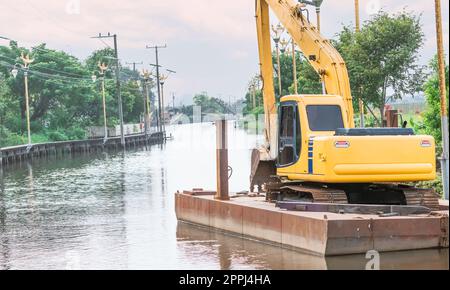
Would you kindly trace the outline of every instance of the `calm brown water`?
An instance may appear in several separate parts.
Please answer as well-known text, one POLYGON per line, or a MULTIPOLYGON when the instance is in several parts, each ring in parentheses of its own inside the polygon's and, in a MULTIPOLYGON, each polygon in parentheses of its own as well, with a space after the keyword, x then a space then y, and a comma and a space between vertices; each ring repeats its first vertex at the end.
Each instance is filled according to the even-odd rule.
MULTIPOLYGON (((39 160, 5 168, 0 173, 0 269, 364 269, 367 262, 365 255, 325 258, 305 254, 235 237, 225 235, 177 222, 174 210, 174 191, 199 187, 212 190, 215 186, 215 128, 211 123, 194 125, 183 125, 168 129, 175 138, 163 146, 154 146, 147 150, 122 153, 79 156, 68 159, 39 160)), ((247 190, 248 185, 250 149, 258 142, 258 138, 230 125, 230 165, 235 169, 229 183, 232 191, 247 190)), ((381 267, 387 269, 449 269, 448 250, 427 250, 381 254, 381 267)))

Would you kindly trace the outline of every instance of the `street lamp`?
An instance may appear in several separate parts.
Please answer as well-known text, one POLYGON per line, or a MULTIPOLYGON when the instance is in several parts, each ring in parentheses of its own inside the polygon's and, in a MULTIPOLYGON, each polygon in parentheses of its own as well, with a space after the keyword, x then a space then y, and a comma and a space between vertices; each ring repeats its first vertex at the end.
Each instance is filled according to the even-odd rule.
POLYGON ((292 51, 293 67, 293 73, 294 89, 294 93, 297 94, 298 94, 298 83, 297 72, 296 55, 296 47, 295 42, 293 38, 291 38, 292 51))
POLYGON ((148 132, 148 128, 151 127, 150 103, 149 99, 148 88, 149 83, 151 79, 151 73, 147 70, 143 69, 141 75, 142 88, 141 92, 143 93, 144 109, 144 125, 145 135, 147 136, 148 132))
POLYGON ((18 69, 15 67, 14 67, 11 72, 12 76, 15 78, 16 78, 18 73, 18 69))
POLYGON ((256 85, 254 79, 252 79, 249 84, 249 88, 252 100, 252 105, 253 109, 256 108, 256 85))
POLYGON ((281 36, 284 31, 284 30, 283 26, 279 23, 276 27, 272 25, 273 36, 272 37, 274 41, 276 46, 277 62, 277 72, 278 76, 279 92, 279 97, 281 97, 282 93, 281 80, 281 76, 280 57, 280 49, 279 44, 281 36))
POLYGON ((281 39, 280 44, 281 45, 280 52, 284 54, 288 49, 289 44, 293 45, 292 46, 291 48, 292 50, 292 56, 293 74, 294 90, 295 94, 298 94, 297 75, 296 57, 295 46, 295 42, 293 38, 289 39, 291 40, 281 39))
POLYGON ((165 125, 165 115, 164 96, 164 86, 165 82, 172 73, 176 73, 175 71, 167 69, 166 71, 168 72, 167 74, 161 73, 160 76, 161 94, 161 98, 162 116, 162 124, 165 125))
POLYGON ((283 38, 283 39, 280 40, 280 50, 283 55, 287 50, 289 43, 289 41, 283 38))
POLYGON ((304 0, 299 0, 300 3, 309 5, 314 6, 315 6, 316 10, 317 22, 317 29, 320 33, 320 8, 323 1, 324 0, 310 0, 312 1, 304 0))
MULTIPOLYGON (((102 82, 102 102, 103 112, 104 132, 104 139, 103 144, 106 144, 108 137, 107 120, 106 107, 106 103, 105 82, 105 73, 108 68, 108 67, 105 63, 101 63, 99 60, 98 65, 100 78, 102 82)), ((97 80, 97 76, 93 74, 92 79, 94 83, 97 80)))
MULTIPOLYGON (((27 153, 31 150, 32 146, 31 134, 30 121, 29 95, 28 84, 28 77, 29 65, 35 60, 31 59, 29 55, 26 55, 22 52, 20 57, 23 63, 24 64, 16 64, 12 70, 11 73, 14 78, 16 78, 18 73, 17 65, 20 65, 24 73, 25 96, 26 111, 27 127, 28 142, 27 147, 27 153)), ((3 37, 2 37, 2 39, 7 39, 3 37)))

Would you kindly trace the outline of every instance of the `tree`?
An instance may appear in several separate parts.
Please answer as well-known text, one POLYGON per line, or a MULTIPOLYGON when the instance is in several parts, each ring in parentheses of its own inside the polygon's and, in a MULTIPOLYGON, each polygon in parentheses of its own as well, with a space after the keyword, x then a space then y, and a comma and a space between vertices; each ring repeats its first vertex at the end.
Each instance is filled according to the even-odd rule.
MULTIPOLYGON (((105 79, 108 125, 118 124, 118 104, 116 98, 116 86, 114 72, 114 59, 110 59, 115 53, 110 49, 105 49, 93 52, 84 62, 64 52, 50 49, 44 44, 38 45, 30 50, 18 46, 16 42, 11 42, 9 46, 0 46, 0 146, 23 144, 23 136, 26 132, 26 118, 24 90, 24 70, 20 70, 15 78, 10 73, 13 67, 21 63, 20 57, 21 53, 29 54, 34 61, 29 68, 30 113, 32 138, 41 142, 49 140, 54 141, 85 138, 85 130, 87 126, 103 125, 103 117, 101 87, 101 82, 93 83, 91 78, 94 73, 99 77, 98 70, 98 61, 108 63, 111 69, 106 72, 105 79)), ((122 67, 119 63, 122 89, 124 116, 124 122, 138 122, 144 109, 143 96, 136 81, 139 77, 138 73, 122 67)))
MULTIPOLYGON (((441 104, 440 99, 439 78, 438 69, 437 58, 435 57, 430 64, 432 71, 431 75, 426 82, 423 89, 424 90, 427 103, 427 109, 423 117, 424 126, 423 127, 425 133, 433 136, 438 144, 442 143, 441 120, 441 104)), ((449 88, 449 68, 446 64, 446 87, 449 88)), ((447 105, 449 101, 449 92, 447 89, 447 105)))
POLYGON ((203 114, 223 114, 231 112, 231 111, 227 104, 221 99, 213 97, 211 97, 206 93, 208 92, 202 92, 202 93, 195 95, 193 99, 195 107, 196 106, 200 106, 203 114))
POLYGON ((10 103, 9 94, 9 90, 6 84, 6 79, 2 73, 0 73, 0 147, 5 146, 6 146, 6 140, 8 137, 8 132, 5 125, 5 122, 7 118, 6 114, 7 114, 10 103))
MULTIPOLYGON (((321 94, 322 92, 320 78, 309 63, 298 51, 296 54, 297 74, 298 94, 321 94)), ((280 53, 281 82, 282 88, 282 96, 283 96, 295 93, 294 88, 294 84, 292 54, 291 52, 280 53)), ((262 105, 263 106, 262 92, 260 88, 255 89, 256 101, 256 108, 253 107, 253 89, 250 84, 245 96, 245 101, 244 114, 252 113, 255 114, 259 114, 263 113, 262 105)), ((274 86, 277 102, 279 102, 279 98, 278 93, 279 89, 276 62, 277 64, 275 52, 273 55, 274 71, 274 86)), ((255 77, 250 80, 250 83, 254 83, 255 77)))
MULTIPOLYGON (((302 54, 297 52, 296 55, 297 77, 298 93, 303 94, 322 94, 320 79, 318 75, 314 70, 307 60, 304 58, 302 54)), ((294 87, 293 64, 292 52, 287 51, 286 53, 281 53, 280 56, 281 78, 282 90, 282 96, 288 95, 294 93, 294 87)), ((274 79, 275 91, 278 96, 278 86, 278 76, 276 75, 274 79)), ((276 55, 273 55, 273 61, 276 65, 276 55)), ((274 67, 275 73, 278 72, 274 67)))
POLYGON ((10 76, 9 71, 15 63, 22 63, 19 57, 22 53, 29 54, 34 61, 29 69, 30 119, 33 132, 63 128, 72 128, 74 124, 81 124, 88 120, 89 116, 84 109, 88 107, 86 103, 93 94, 91 76, 81 62, 76 58, 61 51, 57 51, 46 48, 45 44, 38 45, 30 51, 22 47, 18 47, 16 43, 11 42, 10 47, 0 47, 0 53, 9 65, 2 66, 2 71, 9 76, 7 81, 12 98, 18 101, 19 105, 16 112, 16 117, 21 128, 10 128, 16 132, 24 132, 26 128, 24 120, 26 115, 24 91, 23 70, 19 71, 17 77, 10 76))
MULTIPOLYGON (((114 50, 110 48, 105 48, 105 49, 94 51, 85 61, 86 65, 90 71, 98 77, 100 77, 98 67, 98 63, 104 63, 109 67, 105 74, 106 102, 108 121, 108 125, 116 125, 119 123, 118 112, 118 105, 116 97, 115 67, 114 50)), ((139 122, 140 116, 144 110, 142 91, 141 93, 137 82, 139 79, 139 73, 124 67, 123 68, 119 62, 120 71, 121 91, 123 106, 124 122, 129 123, 134 123, 139 122)), ((95 90, 96 96, 94 104, 96 125, 100 125, 103 124, 103 116, 100 90, 101 90, 99 82, 99 87, 95 90)), ((153 87, 149 86, 149 91, 153 87)))
POLYGON ((424 80, 424 67, 417 64, 418 53, 424 42, 424 35, 421 29, 420 17, 404 12, 394 15, 390 15, 382 11, 373 18, 365 23, 360 32, 356 33, 352 27, 345 27, 334 44, 346 61, 350 77, 353 95, 362 97, 367 104, 379 109, 380 115, 384 117, 384 108, 386 103, 401 98, 405 95, 413 95, 421 90, 424 80))

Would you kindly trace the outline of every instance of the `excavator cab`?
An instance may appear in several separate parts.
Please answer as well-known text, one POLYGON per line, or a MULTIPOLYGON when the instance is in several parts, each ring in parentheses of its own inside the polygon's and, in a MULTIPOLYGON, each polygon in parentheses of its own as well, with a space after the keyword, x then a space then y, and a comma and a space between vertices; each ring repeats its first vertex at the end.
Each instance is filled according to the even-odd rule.
POLYGON ((345 106, 341 97, 330 95, 294 95, 283 97, 279 105, 277 175, 289 180, 303 180, 312 182, 331 183, 403 182, 422 180, 431 180, 436 177, 434 140, 431 136, 415 135, 413 129, 391 128, 351 128, 347 122, 345 106))
POLYGON ((279 107, 279 125, 278 152, 277 167, 281 168, 289 166, 297 162, 300 158, 301 154, 309 153, 308 146, 302 146, 303 140, 302 135, 301 117, 300 112, 306 111, 307 119, 307 125, 312 131, 321 132, 334 132, 339 128, 344 128, 344 119, 342 115, 343 108, 338 104, 316 104, 308 105, 303 109, 302 105, 295 101, 283 101, 279 107))

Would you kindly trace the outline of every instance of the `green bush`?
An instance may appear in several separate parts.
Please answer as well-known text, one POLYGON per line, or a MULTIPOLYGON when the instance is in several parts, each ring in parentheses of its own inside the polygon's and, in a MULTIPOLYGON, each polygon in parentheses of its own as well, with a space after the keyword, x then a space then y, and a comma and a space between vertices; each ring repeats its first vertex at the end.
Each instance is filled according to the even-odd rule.
POLYGON ((431 181, 423 181, 414 183, 414 185, 420 188, 431 188, 435 190, 441 197, 443 196, 443 192, 442 175, 440 174, 438 174, 436 179, 431 181))
POLYGON ((69 140, 69 139, 66 134, 61 131, 57 130, 58 131, 53 131, 48 133, 48 139, 51 141, 65 141, 69 140))
MULTIPOLYGON (((47 135, 42 133, 36 133, 32 134, 32 143, 36 144, 39 143, 45 143, 49 141, 49 139, 47 135)), ((24 142, 23 144, 27 143, 27 138, 25 134, 23 137, 24 142)))
POLYGON ((27 143, 26 142, 24 136, 19 135, 15 133, 11 133, 7 138, 3 147, 13 146, 23 144, 27 143))
POLYGON ((69 140, 81 140, 86 139, 86 131, 83 129, 79 127, 74 127, 67 130, 66 134, 69 140))

